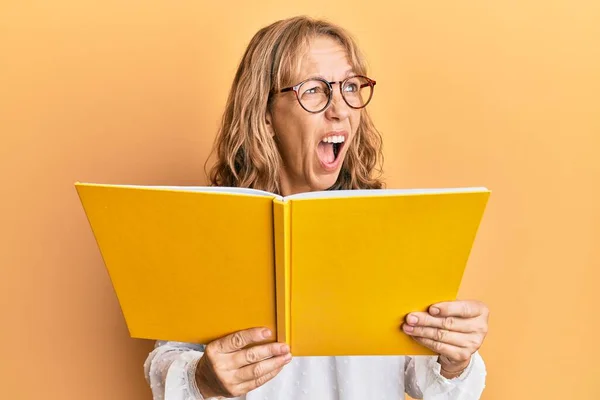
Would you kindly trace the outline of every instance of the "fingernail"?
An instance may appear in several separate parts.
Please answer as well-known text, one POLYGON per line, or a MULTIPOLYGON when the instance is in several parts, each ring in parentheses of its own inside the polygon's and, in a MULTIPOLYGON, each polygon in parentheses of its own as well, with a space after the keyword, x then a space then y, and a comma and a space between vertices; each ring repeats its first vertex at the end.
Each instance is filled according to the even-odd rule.
POLYGON ((263 332, 263 337, 266 338, 267 338, 271 337, 271 331, 268 329, 264 329, 263 332))
POLYGON ((289 353, 289 349, 290 350, 288 345, 286 344, 285 344, 280 347, 280 351, 283 353, 289 353))
POLYGON ((418 318, 417 317, 413 315, 409 315, 407 318, 407 322, 410 324, 416 324, 418 322, 418 318))
POLYGON ((431 307, 429 312, 431 313, 429 314, 436 315, 440 313, 440 312, 439 308, 435 307, 431 307))
POLYGON ((407 332, 412 332, 414 331, 414 327, 404 324, 406 325, 403 325, 404 330, 407 332))

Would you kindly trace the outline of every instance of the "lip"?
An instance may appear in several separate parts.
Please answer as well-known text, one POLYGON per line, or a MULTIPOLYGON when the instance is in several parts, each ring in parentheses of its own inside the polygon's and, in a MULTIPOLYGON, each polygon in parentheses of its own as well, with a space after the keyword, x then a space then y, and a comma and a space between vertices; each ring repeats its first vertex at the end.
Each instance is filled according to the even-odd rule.
POLYGON ((348 136, 349 136, 347 131, 329 131, 320 137, 319 142, 317 142, 317 146, 321 141, 327 137, 332 136, 344 136, 344 141, 340 147, 338 155, 335 160, 331 163, 325 163, 317 156, 322 168, 327 172, 332 172, 337 170, 342 161, 344 157, 342 157, 346 147, 348 140, 348 136))

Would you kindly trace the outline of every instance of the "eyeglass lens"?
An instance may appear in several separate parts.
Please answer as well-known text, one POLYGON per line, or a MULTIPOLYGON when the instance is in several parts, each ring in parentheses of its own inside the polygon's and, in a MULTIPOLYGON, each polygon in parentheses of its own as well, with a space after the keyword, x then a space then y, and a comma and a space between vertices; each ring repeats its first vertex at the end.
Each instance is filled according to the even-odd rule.
MULTIPOLYGON (((315 79, 305 82, 298 90, 298 97, 303 107, 309 111, 316 112, 325 108, 331 95, 329 87, 324 81, 315 79)), ((354 77, 345 81, 342 90, 342 95, 349 106, 356 108, 361 108, 365 106, 370 99, 372 92, 372 88, 367 79, 360 77, 354 77)))

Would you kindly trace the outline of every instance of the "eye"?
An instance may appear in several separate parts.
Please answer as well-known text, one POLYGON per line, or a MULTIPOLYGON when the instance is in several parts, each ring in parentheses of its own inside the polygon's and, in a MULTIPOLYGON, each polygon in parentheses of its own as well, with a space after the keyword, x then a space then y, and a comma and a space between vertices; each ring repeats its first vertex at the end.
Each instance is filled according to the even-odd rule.
POLYGON ((320 80, 309 80, 300 88, 301 97, 315 97, 320 99, 329 95, 329 89, 326 83, 320 80))
POLYGON ((356 83, 354 82, 350 82, 345 85, 344 90, 346 92, 354 93, 359 91, 359 85, 356 83))
POLYGON ((303 94, 319 94, 324 93, 324 91, 322 87, 318 86, 313 86, 315 87, 311 87, 305 90, 303 94))

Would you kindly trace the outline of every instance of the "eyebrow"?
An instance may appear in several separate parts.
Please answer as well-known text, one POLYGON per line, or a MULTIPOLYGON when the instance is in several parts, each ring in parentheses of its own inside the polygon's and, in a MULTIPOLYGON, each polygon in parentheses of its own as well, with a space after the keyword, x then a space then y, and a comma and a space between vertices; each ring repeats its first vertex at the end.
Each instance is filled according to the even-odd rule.
MULTIPOLYGON (((355 74, 356 74, 354 70, 355 69, 349 69, 344 73, 343 78, 342 80, 346 78, 355 74)), ((312 75, 305 79, 317 79, 315 78, 324 79, 328 81, 329 81, 328 79, 321 75, 315 74, 316 75, 312 75)))
POLYGON ((344 78, 346 78, 352 75, 356 74, 356 73, 353 68, 348 70, 347 70, 344 76, 344 78))

